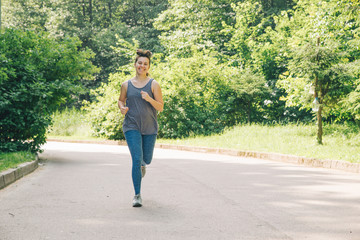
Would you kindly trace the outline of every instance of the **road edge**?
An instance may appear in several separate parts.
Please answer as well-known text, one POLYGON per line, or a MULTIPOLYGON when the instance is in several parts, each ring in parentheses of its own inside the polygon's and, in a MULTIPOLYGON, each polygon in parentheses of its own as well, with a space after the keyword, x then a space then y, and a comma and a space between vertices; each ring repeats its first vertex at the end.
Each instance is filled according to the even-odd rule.
POLYGON ((19 165, 15 168, 9 169, 2 172, 0 172, 0 190, 6 187, 20 179, 25 176, 31 173, 37 169, 39 160, 38 155, 36 155, 36 160, 29 162, 23 163, 19 165))
POLYGON ((196 152, 209 153, 221 154, 233 156, 246 157, 268 160, 272 161, 290 163, 310 167, 319 168, 323 168, 339 170, 355 173, 360 173, 360 163, 353 163, 345 161, 337 160, 332 160, 328 159, 324 160, 313 158, 308 158, 300 156, 282 154, 278 153, 271 153, 251 151, 245 151, 229 149, 218 148, 198 147, 179 145, 164 144, 158 143, 156 147, 167 149, 179 150, 196 152))
MULTIPOLYGON (((314 158, 310 158, 299 156, 282 154, 278 153, 272 153, 252 151, 246 151, 230 149, 218 148, 200 147, 181 145, 174 145, 170 144, 156 143, 154 147, 166 149, 171 149, 185 151, 208 153, 213 153, 234 156, 255 158, 279 162, 291 163, 304 166, 318 168, 324 168, 338 170, 355 173, 360 173, 360 163, 353 163, 345 161, 337 160, 333 160, 327 159, 323 160, 314 158)), ((72 140, 48 139, 47 141, 79 143, 101 144, 114 145, 127 145, 126 141, 104 140, 99 141, 95 140, 72 140)))

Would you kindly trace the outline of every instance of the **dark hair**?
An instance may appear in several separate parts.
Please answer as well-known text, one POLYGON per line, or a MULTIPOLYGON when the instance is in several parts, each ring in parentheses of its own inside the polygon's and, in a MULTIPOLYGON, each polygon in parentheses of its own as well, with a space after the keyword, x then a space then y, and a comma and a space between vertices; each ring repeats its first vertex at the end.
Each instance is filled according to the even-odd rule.
POLYGON ((140 57, 145 57, 149 59, 149 65, 150 65, 152 53, 148 50, 138 49, 136 52, 137 55, 135 59, 135 63, 137 62, 140 57))

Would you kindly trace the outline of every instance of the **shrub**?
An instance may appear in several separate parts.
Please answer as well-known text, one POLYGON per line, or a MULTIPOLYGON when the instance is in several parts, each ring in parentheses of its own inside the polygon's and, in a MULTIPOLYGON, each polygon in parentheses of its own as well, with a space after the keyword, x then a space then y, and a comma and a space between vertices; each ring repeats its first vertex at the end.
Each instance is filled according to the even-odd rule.
POLYGON ((225 66, 218 63, 217 59, 201 52, 195 52, 192 57, 180 59, 169 59, 168 62, 159 64, 156 68, 154 72, 155 79, 159 81, 163 90, 164 100, 165 105, 164 110, 159 116, 160 136, 166 138, 178 138, 187 137, 193 135, 208 135, 221 132, 227 126, 231 126, 237 122, 240 118, 245 116, 237 106, 239 106, 235 91, 231 87, 231 80, 237 70, 225 66))
POLYGON ((89 79, 93 73, 97 70, 88 59, 94 56, 90 51, 77 51, 81 43, 77 38, 66 38, 61 41, 57 41, 44 34, 36 34, 33 32, 8 29, 4 29, 0 36, 0 117, 0 151, 5 152, 23 151, 28 150, 36 152, 45 141, 46 130, 51 122, 51 115, 60 104, 66 101, 67 97, 81 90, 79 83, 79 79, 89 79))
MULTIPOLYGON (((186 137, 193 134, 209 135, 209 134, 221 132, 224 127, 234 125, 240 116, 235 91, 229 86, 231 77, 233 73, 232 69, 220 65, 216 59, 201 53, 195 53, 194 56, 186 59, 168 59, 168 61, 162 63, 158 63, 156 58, 152 65, 151 70, 152 77, 160 83, 163 92, 164 104, 164 111, 159 114, 159 136, 166 138, 177 138, 186 137)), ((97 136, 102 136, 111 139, 124 139, 122 131, 122 126, 123 118, 117 106, 117 100, 120 93, 121 83, 131 78, 131 76, 124 73, 119 73, 111 75, 108 84, 104 84, 93 92, 97 101, 86 106, 93 128, 97 136)))
POLYGON ((91 94, 96 97, 96 101, 92 102, 86 102, 84 108, 86 110, 88 118, 91 123, 93 131, 93 135, 97 137, 104 137, 108 139, 116 140, 125 138, 122 131, 123 116, 121 114, 117 104, 117 101, 119 97, 122 82, 126 81, 126 80, 131 78, 130 76, 123 73, 117 73, 115 74, 110 74, 109 80, 107 84, 103 83, 100 87, 92 91, 91 94))

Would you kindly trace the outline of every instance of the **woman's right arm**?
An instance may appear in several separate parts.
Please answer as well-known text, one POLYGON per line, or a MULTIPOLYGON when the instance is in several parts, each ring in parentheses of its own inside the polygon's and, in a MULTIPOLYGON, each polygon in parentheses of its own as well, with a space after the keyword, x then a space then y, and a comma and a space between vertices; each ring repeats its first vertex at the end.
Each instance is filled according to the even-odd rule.
POLYGON ((121 114, 125 115, 129 109, 126 105, 127 91, 128 83, 127 81, 123 83, 122 83, 120 96, 119 97, 118 102, 118 106, 121 112, 121 114))

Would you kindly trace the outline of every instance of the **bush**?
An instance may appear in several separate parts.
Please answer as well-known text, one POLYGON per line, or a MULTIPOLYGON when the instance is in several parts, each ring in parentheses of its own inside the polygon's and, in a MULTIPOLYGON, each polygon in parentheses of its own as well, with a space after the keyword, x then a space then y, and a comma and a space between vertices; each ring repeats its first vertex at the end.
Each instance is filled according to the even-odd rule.
POLYGON ((47 137, 51 137, 66 136, 91 138, 92 134, 91 127, 88 119, 84 111, 79 110, 73 107, 74 108, 66 108, 62 111, 56 110, 52 115, 52 124, 48 131, 47 137))
POLYGON ((81 90, 78 83, 80 79, 89 79, 97 70, 88 59, 94 56, 90 51, 77 51, 81 43, 77 38, 66 38, 60 42, 55 40, 44 34, 38 34, 28 31, 23 32, 18 30, 4 29, 0 36, 0 117, 0 151, 4 152, 27 151, 31 151, 36 152, 45 141, 46 130, 51 122, 51 115, 60 104, 66 101, 67 97, 81 90))
POLYGON ((114 140, 125 139, 122 130, 122 125, 124 117, 121 114, 117 104, 120 92, 122 82, 124 82, 132 77, 123 73, 118 73, 114 74, 110 74, 109 80, 107 84, 103 83, 100 87, 90 93, 97 98, 93 103, 87 102, 85 103, 84 110, 86 110, 88 118, 91 123, 93 131, 93 135, 97 137, 103 137, 114 140))
POLYGON ((164 99, 164 110, 159 116, 160 136, 166 138, 178 138, 187 137, 193 135, 208 135, 221 132, 227 126, 232 126, 242 118, 246 118, 244 113, 240 113, 239 102, 235 92, 231 87, 231 78, 235 75, 237 70, 225 66, 218 63, 217 59, 201 52, 195 52, 192 57, 180 59, 169 59, 168 62, 159 64, 154 71, 154 76, 160 83, 163 91, 164 99))
MULTIPOLYGON (((156 63, 157 59, 155 58, 151 68, 152 77, 160 83, 163 92, 164 104, 164 111, 159 114, 159 136, 166 138, 177 138, 186 137, 193 134, 207 135, 220 132, 227 126, 235 124, 241 116, 236 106, 238 106, 235 92, 229 87, 231 76, 234 73, 228 68, 219 64, 216 59, 201 53, 195 53, 194 56, 186 59, 169 59, 169 61, 161 63, 156 63)), ((121 83, 131 78, 133 76, 121 73, 111 75, 108 84, 104 84, 93 92, 97 100, 97 102, 87 104, 86 108, 94 130, 97 136, 102 136, 111 139, 124 139, 122 128, 123 117, 118 109, 117 102, 120 93, 121 83)))

